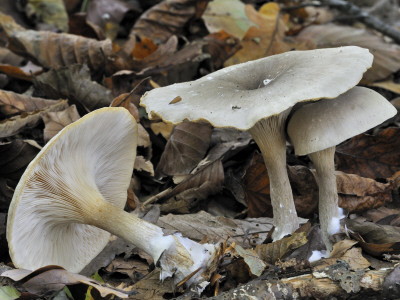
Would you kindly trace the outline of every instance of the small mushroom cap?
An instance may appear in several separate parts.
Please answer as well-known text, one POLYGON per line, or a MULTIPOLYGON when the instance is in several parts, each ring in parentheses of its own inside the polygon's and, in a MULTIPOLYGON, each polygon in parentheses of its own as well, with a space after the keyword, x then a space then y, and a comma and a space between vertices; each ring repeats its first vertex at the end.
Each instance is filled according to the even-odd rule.
POLYGON ((192 121, 206 120, 216 127, 233 127, 243 130, 247 130, 260 120, 282 112, 302 101, 317 100, 323 98, 334 98, 345 92, 357 84, 361 79, 364 72, 371 66, 373 57, 367 49, 354 46, 345 47, 288 52, 224 68, 194 81, 175 84, 165 87, 153 89, 145 94, 141 100, 141 105, 146 107, 149 117, 160 117, 165 121, 177 124, 186 119, 192 121))
POLYGON ((59 265, 72 272, 80 272, 107 244, 110 234, 93 226, 80 224, 85 221, 85 214, 96 214, 96 211, 84 212, 86 204, 100 197, 119 207, 123 208, 127 198, 127 190, 131 179, 136 152, 137 138, 137 123, 125 108, 103 108, 90 113, 66 127, 50 140, 29 165, 20 180, 15 191, 9 210, 7 229, 7 237, 11 258, 17 267, 33 270, 46 265, 59 265))
POLYGON ((388 119, 396 115, 397 111, 394 106, 378 93, 370 89, 361 87, 356 87, 332 100, 323 100, 313 103, 306 104, 294 112, 288 123, 287 132, 292 143, 295 149, 296 155, 305 155, 332 147, 354 136, 364 132, 378 125, 388 119))

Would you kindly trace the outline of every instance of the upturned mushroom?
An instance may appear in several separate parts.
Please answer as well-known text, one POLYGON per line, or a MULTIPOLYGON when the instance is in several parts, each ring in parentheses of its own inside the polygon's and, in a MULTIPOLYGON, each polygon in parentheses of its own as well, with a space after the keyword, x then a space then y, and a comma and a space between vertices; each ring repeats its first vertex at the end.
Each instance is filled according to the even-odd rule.
POLYGON ((149 254, 162 268, 162 278, 174 275, 174 279, 177 283, 196 270, 201 270, 187 282, 189 283, 206 281, 206 271, 216 252, 216 246, 209 244, 199 244, 178 234, 165 236, 162 229, 123 210, 127 197, 127 191, 131 178, 136 155, 137 137, 137 124, 129 112, 122 108, 103 108, 88 114, 65 128, 49 141, 27 168, 17 186, 10 206, 7 225, 7 237, 11 257, 16 267, 33 270, 46 265, 59 265, 72 272, 80 272, 105 246, 111 233, 116 235, 135 245, 149 254))
POLYGON ((141 105, 145 107, 150 118, 161 117, 164 121, 176 124, 184 120, 197 121, 206 121, 217 127, 230 127, 249 131, 262 152, 270 179, 270 190, 275 230, 272 239, 277 240, 297 229, 299 225, 286 168, 286 140, 283 126, 291 109, 297 103, 303 101, 318 100, 322 98, 335 98, 357 84, 366 70, 371 66, 373 57, 367 49, 350 46, 340 48, 322 49, 307 51, 294 51, 268 57, 224 68, 194 81, 154 89, 146 93, 141 99, 141 105))
POLYGON ((385 98, 375 91, 361 87, 355 87, 349 91, 333 100, 324 100, 304 105, 294 112, 289 121, 287 129, 288 135, 297 155, 309 155, 314 165, 318 177, 319 191, 319 217, 323 239, 328 251, 332 251, 332 244, 329 237, 340 230, 340 215, 338 203, 338 196, 335 173, 334 157, 336 145, 352 137, 376 126, 395 115, 397 111, 385 98))

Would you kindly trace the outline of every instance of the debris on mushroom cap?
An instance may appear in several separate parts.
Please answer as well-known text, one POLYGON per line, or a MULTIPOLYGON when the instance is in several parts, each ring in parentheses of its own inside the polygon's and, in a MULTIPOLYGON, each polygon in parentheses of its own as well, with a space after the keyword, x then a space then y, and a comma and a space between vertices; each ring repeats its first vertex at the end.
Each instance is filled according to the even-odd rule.
POLYGON ((131 178, 136 151, 137 137, 137 124, 128 111, 122 108, 104 108, 92 112, 66 127, 51 139, 27 168, 16 189, 10 206, 7 227, 7 236, 11 258, 17 267, 33 270, 46 265, 60 265, 72 272, 79 272, 105 247, 111 234, 90 225, 79 224, 82 220, 81 204, 75 200, 88 201, 100 194, 103 198, 118 207, 123 208, 126 201, 127 191, 131 178))
POLYGON ((246 130, 250 128, 261 119, 278 114, 293 106, 298 102, 326 98, 334 98, 345 92, 357 84, 361 79, 364 72, 371 66, 373 57, 367 49, 354 46, 322 49, 304 51, 292 51, 228 67, 217 71, 192 82, 179 83, 149 91, 141 98, 141 105, 145 107, 150 118, 158 115, 165 121, 177 124, 186 119, 192 121, 207 119, 215 127, 235 127, 242 130, 246 130))
POLYGON ((306 104, 298 109, 289 120, 287 129, 290 139, 294 146, 297 155, 304 155, 335 146, 349 138, 366 131, 376 126, 397 114, 397 111, 393 105, 378 93, 370 89, 361 87, 355 87, 333 100, 327 101, 323 100, 313 103, 306 104))

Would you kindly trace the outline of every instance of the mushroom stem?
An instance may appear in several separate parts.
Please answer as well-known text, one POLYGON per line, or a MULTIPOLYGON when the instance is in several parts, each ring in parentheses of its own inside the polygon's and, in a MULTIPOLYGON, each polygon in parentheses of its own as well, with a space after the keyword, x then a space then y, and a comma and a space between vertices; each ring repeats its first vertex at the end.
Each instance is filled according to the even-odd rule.
POLYGON ((85 223, 92 225, 107 231, 133 244, 153 257, 155 263, 159 264, 162 270, 161 279, 174 275, 174 281, 177 283, 199 268, 204 270, 189 280, 187 284, 197 280, 209 266, 214 257, 215 252, 215 246, 210 244, 200 244, 189 239, 178 235, 169 235, 165 236, 161 228, 137 217, 111 204, 102 198, 98 197, 93 206, 86 211, 90 212, 85 216, 85 223))
POLYGON ((273 240, 279 240, 285 235, 293 233, 299 226, 298 220, 286 166, 286 141, 284 131, 284 125, 290 110, 290 109, 278 115, 263 119, 256 123, 249 131, 255 141, 259 147, 262 154, 267 169, 270 182, 270 192, 275 230, 272 236, 273 240))
POLYGON ((319 217, 323 239, 328 251, 332 251, 332 243, 329 237, 334 234, 340 231, 340 214, 338 204, 338 197, 334 162, 335 146, 309 154, 317 173, 319 189, 319 217))

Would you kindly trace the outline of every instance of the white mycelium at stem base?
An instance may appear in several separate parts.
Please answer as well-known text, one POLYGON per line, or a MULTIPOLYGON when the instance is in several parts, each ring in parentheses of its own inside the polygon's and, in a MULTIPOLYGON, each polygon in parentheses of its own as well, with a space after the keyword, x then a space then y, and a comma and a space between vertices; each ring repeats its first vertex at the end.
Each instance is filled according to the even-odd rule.
POLYGON ((329 148, 309 154, 317 173, 319 189, 319 217, 322 233, 322 237, 328 251, 332 251, 332 243, 329 238, 332 235, 340 231, 340 218, 341 218, 338 205, 338 197, 334 161, 335 147, 329 147, 329 148))
POLYGON ((273 240, 279 240, 284 236, 291 233, 296 230, 299 226, 296 210, 294 204, 292 192, 288 176, 286 165, 286 141, 284 131, 284 125, 290 110, 288 110, 276 116, 261 120, 254 125, 249 131, 255 141, 259 147, 262 153, 269 177, 270 187, 271 202, 273 210, 273 217, 275 229, 272 236, 273 240))
POLYGON ((110 232, 132 243, 152 256, 155 262, 160 262, 163 278, 173 275, 176 283, 199 268, 204 268, 187 283, 204 281, 201 276, 214 257, 216 246, 208 244, 202 245, 178 235, 164 236, 160 227, 142 220, 122 210, 127 198, 127 191, 131 178, 136 155, 137 137, 137 127, 136 122, 127 110, 122 108, 104 108, 91 113, 65 128, 49 142, 29 165, 20 180, 10 205, 7 227, 7 237, 11 258, 17 267, 33 270, 46 265, 59 265, 72 272, 79 272, 102 250, 109 240, 110 232))

